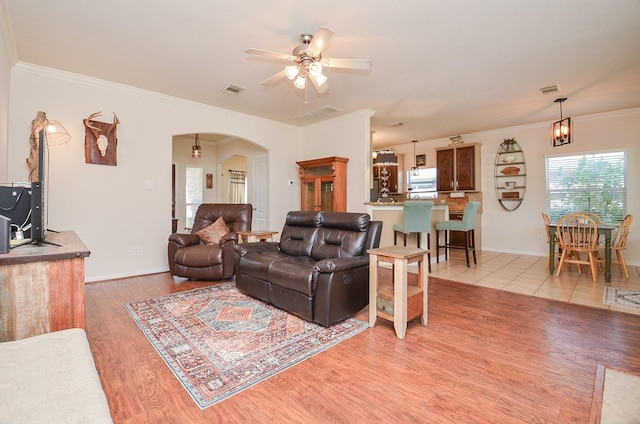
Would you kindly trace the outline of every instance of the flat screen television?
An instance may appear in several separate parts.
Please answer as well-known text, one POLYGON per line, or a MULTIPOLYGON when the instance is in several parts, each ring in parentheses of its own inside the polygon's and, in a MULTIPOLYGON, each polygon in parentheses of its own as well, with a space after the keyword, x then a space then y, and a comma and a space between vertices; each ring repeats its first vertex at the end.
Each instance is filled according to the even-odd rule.
POLYGON ((47 147, 48 149, 46 131, 44 127, 39 131, 38 138, 38 152, 37 175, 37 181, 31 182, 31 242, 39 245, 46 244, 57 245, 57 244, 46 240, 47 226, 47 191, 45 187, 47 173, 46 172, 48 156, 47 147))

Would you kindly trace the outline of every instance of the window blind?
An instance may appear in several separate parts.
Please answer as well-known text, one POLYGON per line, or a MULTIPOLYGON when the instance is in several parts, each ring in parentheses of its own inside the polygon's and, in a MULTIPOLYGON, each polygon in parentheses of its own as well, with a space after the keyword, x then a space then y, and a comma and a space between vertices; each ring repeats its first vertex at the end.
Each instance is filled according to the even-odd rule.
POLYGON ((626 151, 612 151, 586 154, 546 157, 547 199, 547 212, 554 223, 565 214, 585 211, 594 212, 600 216, 603 222, 612 223, 620 223, 626 214, 627 198, 626 171, 626 151))
POLYGON ((186 167, 186 176, 185 180, 186 182, 185 193, 186 215, 186 224, 187 228, 192 228, 197 209, 203 200, 203 169, 194 167, 186 167))

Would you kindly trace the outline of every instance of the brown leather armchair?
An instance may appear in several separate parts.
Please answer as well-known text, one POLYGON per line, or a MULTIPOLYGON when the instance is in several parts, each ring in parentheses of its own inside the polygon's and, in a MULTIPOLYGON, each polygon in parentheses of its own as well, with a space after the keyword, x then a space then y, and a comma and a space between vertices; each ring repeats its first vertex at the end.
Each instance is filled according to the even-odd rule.
POLYGON ((235 273, 234 269, 235 253, 234 248, 238 241, 238 231, 250 231, 252 218, 252 204, 201 204, 196 213, 192 230, 190 234, 181 234, 175 233, 170 235, 168 245, 168 258, 170 273, 176 276, 199 280, 222 280, 231 278, 235 273), (202 244, 196 233, 214 223, 221 216, 230 231, 223 236, 218 244, 202 244))

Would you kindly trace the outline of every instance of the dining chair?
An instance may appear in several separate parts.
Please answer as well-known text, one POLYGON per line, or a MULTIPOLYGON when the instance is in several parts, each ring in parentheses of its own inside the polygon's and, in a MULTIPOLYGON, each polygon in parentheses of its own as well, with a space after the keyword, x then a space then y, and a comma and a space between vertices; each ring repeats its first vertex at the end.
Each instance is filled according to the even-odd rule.
POLYGON ((596 222, 597 225, 602 224, 602 220, 601 217, 597 214, 593 212, 585 211, 581 211, 583 212, 577 212, 583 215, 589 216, 591 218, 596 222))
MULTIPOLYGON (((546 212, 542 212, 542 217, 545 227, 547 240, 547 244, 550 244, 550 237, 551 237, 550 233, 549 228, 551 224, 550 218, 546 212)), ((553 257, 554 261, 560 258, 560 254, 561 250, 559 249, 559 245, 557 235, 554 235, 555 239, 554 242, 557 249, 554 253, 553 257)), ((550 258, 549 253, 547 253, 547 258, 545 266, 546 270, 549 268, 550 258)))
POLYGON ((476 264, 475 237, 475 222, 476 214, 481 204, 479 201, 469 201, 465 207, 462 220, 449 220, 436 223, 436 250, 437 262, 439 262, 439 248, 444 246, 445 252, 445 259, 447 259, 448 251, 451 248, 464 249, 466 257, 467 267, 470 267, 469 256, 469 250, 473 255, 474 264, 476 264), (465 241, 464 246, 454 246, 449 243, 449 231, 457 231, 465 233, 465 241), (444 244, 440 245, 439 231, 444 231, 444 244))
MULTIPOLYGON (((549 229, 551 223, 550 218, 546 212, 542 212, 542 216, 545 227, 547 239, 547 244, 549 244, 551 235, 549 229)), ((554 259, 559 261, 562 251, 562 247, 561 249, 557 235, 558 234, 554 234, 554 244, 556 249, 557 249, 554 253, 554 259)), ((546 269, 549 269, 550 258, 548 252, 545 266, 546 269)), ((573 252, 568 252, 567 254, 575 257, 577 253, 573 252)), ((581 270, 581 266, 579 263, 577 266, 579 273, 581 270)))
POLYGON ((573 263, 579 265, 589 265, 594 283, 597 278, 596 270, 598 250, 597 239, 598 239, 597 224, 595 220, 589 216, 581 213, 566 214, 558 220, 556 233, 562 250, 556 276, 560 275, 564 267, 565 263, 573 263), (581 254, 587 254, 587 259, 582 259, 581 254))
MULTIPOLYGON (((623 219, 620 225, 613 235, 611 243, 611 247, 614 252, 616 257, 611 259, 611 264, 618 264, 620 271, 624 273, 627 280, 629 279, 629 275, 624 254, 626 247, 630 227, 633 221, 633 216, 628 213, 623 219)), ((599 253, 597 259, 600 266, 604 262, 604 258, 599 253)))
POLYGON ((414 200, 414 201, 406 200, 403 205, 403 215, 402 222, 393 224, 394 238, 394 245, 397 245, 397 233, 403 233, 404 239, 404 246, 406 246, 407 240, 407 234, 411 234, 415 233, 417 238, 417 247, 420 248, 421 244, 422 233, 426 233, 427 240, 428 260, 428 269, 431 273, 430 237, 432 209, 434 204, 433 201, 414 200))

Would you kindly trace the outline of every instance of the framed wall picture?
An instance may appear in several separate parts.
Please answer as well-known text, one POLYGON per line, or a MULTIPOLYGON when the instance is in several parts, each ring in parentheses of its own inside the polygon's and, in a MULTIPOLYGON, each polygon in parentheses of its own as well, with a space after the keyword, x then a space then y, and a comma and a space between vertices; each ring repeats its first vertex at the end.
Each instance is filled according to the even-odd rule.
POLYGON ((206 176, 206 188, 208 189, 212 189, 213 187, 213 174, 209 173, 207 173, 206 176))
POLYGON ((424 154, 419 154, 421 155, 416 155, 416 166, 418 167, 427 165, 426 164, 426 155, 424 154))

